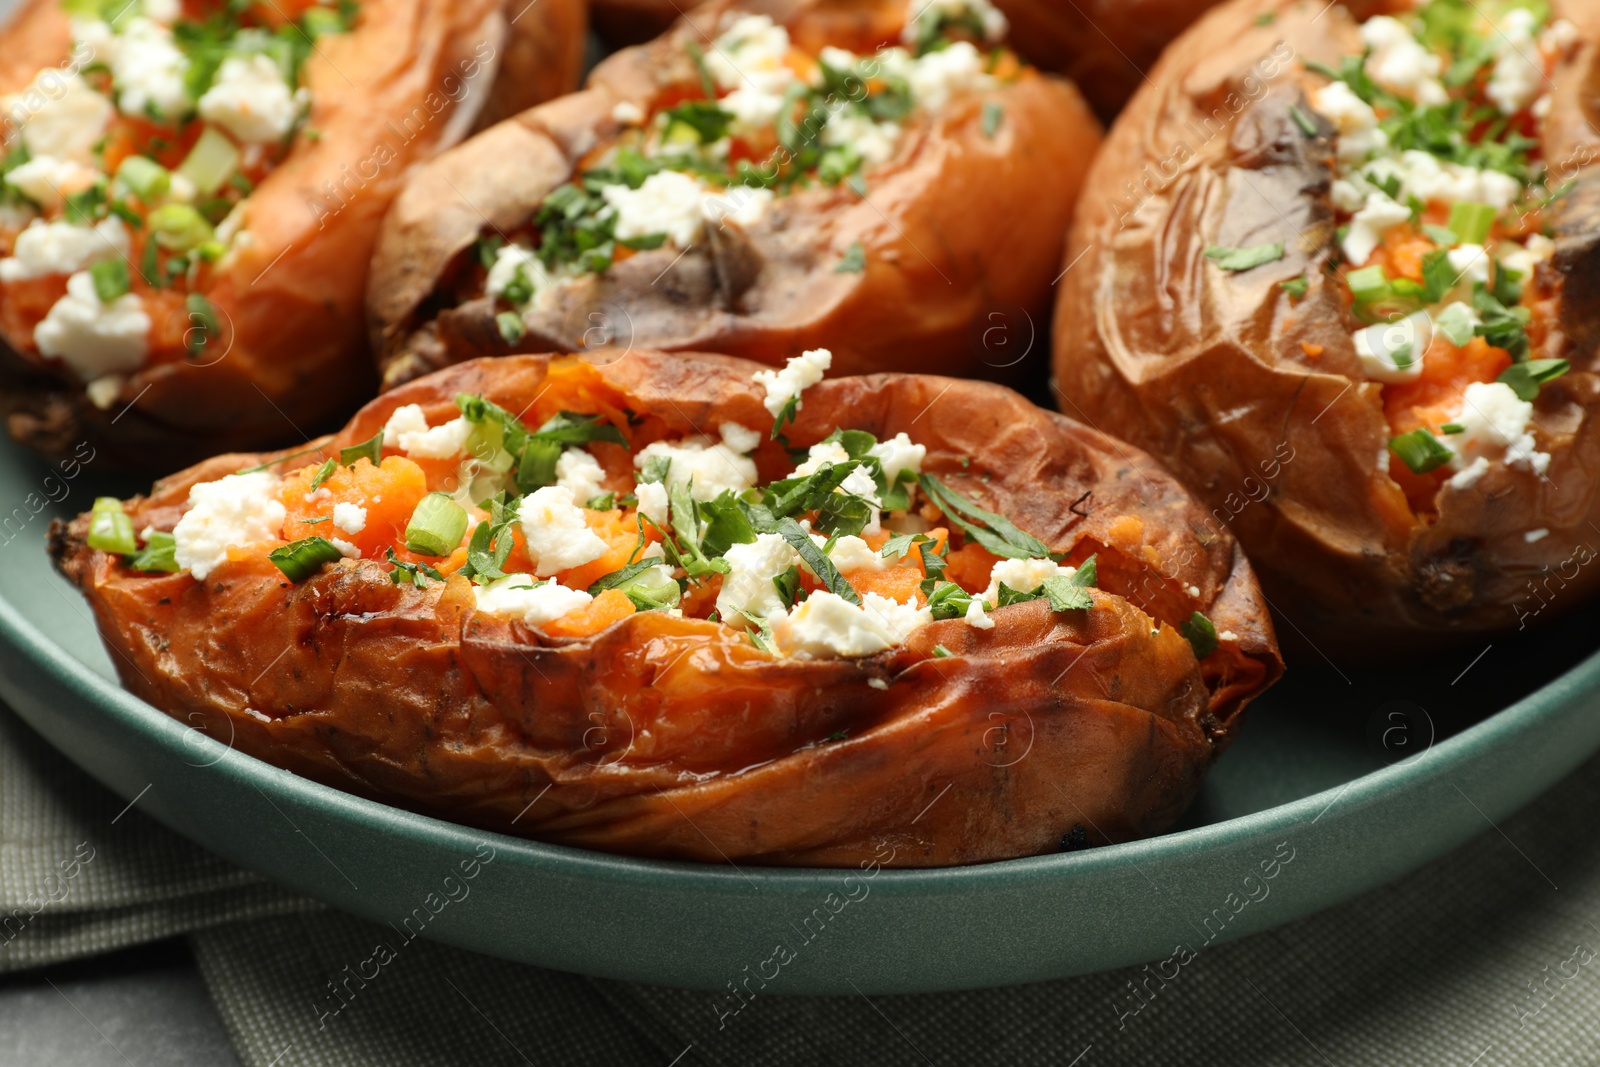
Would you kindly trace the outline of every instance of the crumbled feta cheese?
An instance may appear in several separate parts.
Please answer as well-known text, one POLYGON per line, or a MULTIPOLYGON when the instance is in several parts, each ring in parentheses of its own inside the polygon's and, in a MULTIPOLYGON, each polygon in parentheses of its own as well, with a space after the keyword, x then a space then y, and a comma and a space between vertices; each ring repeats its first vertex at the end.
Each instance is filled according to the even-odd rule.
POLYGON ((667 441, 652 442, 635 456, 635 466, 641 469, 652 459, 660 457, 670 461, 666 483, 670 487, 689 483, 692 498, 701 501, 713 500, 725 490, 737 493, 756 485, 757 469, 755 463, 726 444, 712 444, 709 438, 694 435, 675 444, 667 441))
POLYGON ((1319 89, 1312 100, 1313 108, 1334 124, 1339 134, 1337 150, 1339 161, 1346 164, 1359 164, 1388 145, 1387 135, 1380 129, 1375 111, 1342 81, 1335 81, 1319 89))
POLYGON ((757 224, 764 216, 775 198, 772 189, 759 189, 746 186, 731 186, 724 190, 706 194, 701 201, 701 215, 704 222, 717 227, 729 221, 747 229, 757 224))
POLYGON ((567 448, 558 458, 555 471, 558 485, 567 489, 576 502, 585 503, 593 498, 604 494, 605 470, 594 456, 584 448, 567 448))
POLYGON ((175 559, 180 567, 190 570, 196 579, 203 580, 227 558, 227 548, 279 538, 287 511, 278 496, 282 480, 268 470, 245 474, 230 475, 216 481, 196 484, 189 490, 188 507, 173 529, 175 559))
POLYGON ((545 577, 597 560, 609 550, 608 544, 588 527, 584 510, 576 505, 570 490, 560 485, 543 487, 523 498, 517 510, 530 556, 534 559, 536 576, 545 577))
POLYGON ((891 158, 901 135, 901 127, 893 122, 877 122, 864 112, 855 108, 846 108, 834 113, 823 127, 820 139, 825 146, 838 146, 854 149, 868 167, 880 164, 891 158))
MULTIPOLYGON (((841 535, 835 541, 828 558, 842 575, 861 571, 881 571, 891 564, 878 551, 873 549, 863 538, 852 535, 841 535)), ((828 538, 813 533, 812 538, 820 547, 826 543, 828 538)))
POLYGON ((361 533, 366 527, 368 514, 367 509, 363 506, 341 501, 334 505, 332 516, 332 524, 341 530, 352 535, 361 533))
POLYGON ((1518 398, 1510 386, 1498 382, 1469 384, 1466 388, 1461 409, 1452 421, 1464 427, 1463 433, 1451 435, 1449 443, 1455 454, 1450 466, 1458 472, 1448 483, 1462 489, 1475 483, 1494 458, 1543 476, 1551 460, 1550 454, 1537 451, 1535 438, 1528 428, 1534 405, 1518 398))
POLYGON ((832 364, 832 353, 826 349, 814 349, 789 359, 781 371, 763 370, 752 376, 756 384, 765 386, 766 392, 764 406, 776 419, 792 399, 796 401, 796 411, 800 408, 799 398, 804 390, 821 381, 832 364))
POLYGON ((1394 323, 1380 323, 1355 332, 1353 342, 1361 367, 1369 378, 1388 384, 1411 382, 1421 377, 1426 353, 1432 342, 1433 321, 1426 312, 1420 312, 1394 323))
POLYGON ((108 374, 90 381, 85 388, 85 393, 92 405, 101 410, 108 410, 117 399, 126 380, 126 376, 119 374, 108 374))
POLYGON ((659 526, 669 529, 669 498, 667 486, 662 483, 639 483, 636 489, 639 512, 659 526))
POLYGON ((299 114, 300 105, 276 62, 268 56, 259 53, 246 56, 231 56, 223 62, 211 87, 199 100, 199 111, 203 118, 222 127, 240 141, 248 143, 277 143, 288 134, 299 114))
POLYGON ((473 425, 462 416, 436 427, 429 429, 423 409, 417 404, 408 404, 396 409, 384 427, 384 445, 398 449, 413 457, 425 459, 451 459, 462 453, 473 425))
POLYGON ((642 124, 645 118, 645 113, 639 105, 631 101, 623 100, 614 105, 611 114, 613 121, 626 126, 637 126, 642 124))
POLYGON ((1070 577, 1077 572, 1075 567, 1061 566, 1048 559, 1021 560, 1017 559, 1003 559, 994 564, 988 587, 980 598, 991 605, 998 605, 999 586, 1003 584, 1020 593, 1030 593, 1038 590, 1046 579, 1058 576, 1070 577))
POLYGON ((1502 211, 1510 207, 1522 194, 1522 186, 1515 178, 1501 172, 1444 162, 1429 152, 1412 149, 1394 158, 1381 158, 1366 166, 1366 177, 1375 182, 1393 177, 1401 180, 1400 200, 1414 198, 1423 202, 1451 204, 1466 201, 1487 203, 1502 211))
POLYGON ((975 21, 982 29, 982 39, 992 43, 1002 41, 1010 25, 1005 15, 988 0, 911 0, 909 8, 912 13, 902 30, 902 41, 913 45, 918 39, 920 25, 925 22, 952 21, 975 21))
POLYGON ((1522 247, 1507 243, 1499 258, 1503 267, 1517 272, 1523 281, 1531 278, 1540 263, 1552 257, 1555 251, 1555 244, 1551 239, 1541 234, 1534 234, 1527 238, 1522 247))
POLYGON ((1366 72, 1381 87, 1425 105, 1441 105, 1448 103, 1449 97, 1439 79, 1442 66, 1442 59, 1422 45, 1399 20, 1388 16, 1377 16, 1366 21, 1361 28, 1361 38, 1372 51, 1366 62, 1366 72))
POLYGON ((1485 93, 1503 114, 1514 115, 1529 106, 1545 89, 1547 83, 1542 52, 1533 32, 1539 20, 1532 11, 1520 7, 1509 10, 1497 27, 1494 37, 1495 65, 1485 93))
POLYGON ((1238 635, 1234 632, 1230 630, 1223 630, 1218 633, 1218 637, 1220 641, 1229 642, 1233 642, 1238 640, 1238 635))
POLYGON ((351 542, 337 537, 333 537, 329 539, 331 545, 345 558, 362 558, 362 553, 358 546, 351 542))
POLYGON ((1353 175, 1347 178, 1334 179, 1330 187, 1330 200, 1337 209, 1350 213, 1358 211, 1363 207, 1370 192, 1370 187, 1359 176, 1353 175))
POLYGON ((542 262, 532 250, 517 244, 505 244, 497 250, 495 261, 488 273, 486 283, 486 292, 493 299, 503 299, 506 290, 520 274, 530 285, 530 301, 549 286, 551 279, 542 262))
POLYGON ((730 421, 720 424, 718 431, 724 445, 740 454, 747 454, 757 450, 763 438, 763 434, 759 432, 730 421))
POLYGON ((729 625, 742 629, 745 625, 744 616, 766 619, 781 615, 787 610, 772 580, 799 562, 799 557, 780 534, 762 533, 752 542, 731 545, 723 557, 731 569, 723 577, 717 601, 718 616, 729 625))
POLYGON ((127 293, 108 304, 102 303, 89 273, 83 270, 69 277, 66 295, 56 302, 34 331, 34 339, 41 353, 48 358, 60 359, 86 382, 110 373, 137 369, 144 359, 151 322, 137 294, 127 293))
POLYGON ((1524 535, 1525 542, 1530 544, 1538 542, 1548 536, 1550 532, 1548 528, 1539 528, 1526 531, 1524 535))
POLYGON ((1462 244, 1448 251, 1447 256, 1450 265, 1455 274, 1457 283, 1482 283, 1487 285, 1490 279, 1491 261, 1483 246, 1476 244, 1462 244))
POLYGON ((38 156, 14 168, 5 176, 5 181, 35 203, 46 209, 60 205, 67 196, 93 185, 101 175, 93 168, 79 163, 52 156, 38 156))
POLYGON ((971 42, 957 41, 942 49, 928 53, 911 63, 908 79, 913 96, 918 106, 933 110, 941 109, 955 96, 961 93, 986 89, 996 85, 996 79, 986 72, 987 59, 971 42))
POLYGON ((813 659, 868 656, 902 644, 913 631, 932 621, 931 609, 917 606, 915 598, 901 603, 870 592, 865 594, 859 607, 832 593, 818 590, 791 611, 770 620, 774 638, 781 653, 798 658, 813 659))
POLYGON ((114 58, 118 40, 114 30, 107 22, 99 18, 87 18, 74 16, 68 20, 74 45, 73 56, 80 61, 79 69, 98 64, 109 68, 114 58))
POLYGON ((20 137, 31 158, 47 157, 87 165, 94 163, 94 148, 103 136, 114 110, 109 102, 76 74, 64 74, 52 68, 39 73, 26 91, 4 101, 6 111, 20 127, 20 137))
POLYGON ((45 222, 36 218, 15 239, 12 256, 0 260, 0 281, 8 283, 39 278, 55 274, 71 274, 103 260, 128 256, 130 247, 128 231, 120 218, 108 217, 93 227, 76 225, 65 221, 45 222))
POLYGON ((967 610, 963 618, 967 625, 976 629, 985 630, 993 629, 996 625, 993 619, 988 614, 984 601, 979 598, 973 598, 970 602, 967 610))
POLYGON ((862 498, 873 506, 870 515, 863 532, 876 533, 881 529, 881 499, 878 494, 876 483, 866 469, 857 467, 846 476, 836 491, 862 498))
POLYGON ((781 90, 772 91, 752 85, 742 85, 718 101, 718 106, 732 116, 728 129, 734 135, 750 138, 766 135, 772 128, 783 107, 785 96, 781 90))
POLYGON ((706 67, 723 90, 749 87, 779 93, 796 76, 786 63, 791 44, 787 30, 767 15, 743 15, 734 19, 705 53, 706 67))
POLYGON ((880 442, 867 450, 869 455, 879 460, 887 483, 892 486, 902 471, 908 471, 913 474, 920 474, 927 450, 925 446, 913 443, 904 431, 885 441, 880 442))
POLYGON ((509 575, 483 586, 473 586, 477 610, 490 614, 519 619, 529 625, 540 626, 561 618, 588 605, 594 599, 585 591, 563 587, 553 577, 547 582, 535 584, 530 576, 518 573, 509 575))
POLYGON ((1395 201, 1382 191, 1374 191, 1368 196, 1365 206, 1353 216, 1342 243, 1344 255, 1350 264, 1357 267, 1365 264, 1382 241, 1388 230, 1411 220, 1411 210, 1395 201))
POLYGON ((674 244, 686 248, 698 239, 703 223, 702 203, 707 189, 696 177, 678 171, 664 170, 651 175, 635 190, 621 183, 602 187, 602 195, 616 213, 615 235, 620 241, 663 234, 674 244))
POLYGON ((797 466, 793 473, 793 477, 807 477, 816 473, 826 466, 848 462, 850 457, 846 449, 838 441, 829 441, 811 445, 808 451, 808 458, 797 466))
MULTIPOLYGON (((191 106, 185 82, 189 66, 188 58, 175 43, 170 28, 140 16, 131 20, 121 34, 112 63, 113 82, 118 91, 118 107, 124 114, 141 117, 175 118, 187 113, 191 106)), ((235 60, 231 58, 223 63, 224 68, 235 60)))

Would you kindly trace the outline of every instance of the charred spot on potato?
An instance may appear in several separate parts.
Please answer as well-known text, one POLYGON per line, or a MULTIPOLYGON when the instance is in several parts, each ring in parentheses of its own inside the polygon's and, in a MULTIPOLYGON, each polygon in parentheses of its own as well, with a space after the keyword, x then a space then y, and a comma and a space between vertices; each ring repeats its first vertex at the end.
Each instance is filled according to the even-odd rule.
POLYGON ((1470 538, 1455 538, 1451 542, 1447 553, 1430 555, 1421 560, 1418 566, 1417 596, 1430 609, 1443 612, 1459 611, 1473 606, 1477 592, 1477 580, 1481 565, 1479 558, 1480 542, 1470 538))
POLYGON ((1070 829, 1061 836, 1059 843, 1060 851, 1065 852, 1073 852, 1083 850, 1089 847, 1087 832, 1084 826, 1080 823, 1075 823, 1070 829))

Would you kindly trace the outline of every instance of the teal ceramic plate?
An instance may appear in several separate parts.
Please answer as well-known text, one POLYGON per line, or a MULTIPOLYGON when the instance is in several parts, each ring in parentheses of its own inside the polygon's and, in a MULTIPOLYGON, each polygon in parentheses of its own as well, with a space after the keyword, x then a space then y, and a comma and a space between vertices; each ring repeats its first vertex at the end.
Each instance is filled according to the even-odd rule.
POLYGON ((349 912, 453 945, 529 963, 589 974, 726 992, 731 983, 770 993, 908 992, 1008 984, 1078 974, 1193 951, 1316 911, 1396 877, 1481 832, 1561 778, 1600 745, 1600 656, 1590 655, 1588 619, 1580 618, 1540 635, 1499 640, 1402 672, 1367 672, 1354 663, 1303 665, 1252 710, 1242 738, 1222 759, 1182 828, 1161 838, 1113 847, 971 867, 920 871, 770 870, 636 860, 490 835, 346 795, 246 757, 123 692, 82 600, 48 565, 43 542, 50 517, 86 509, 97 491, 130 492, 139 485, 102 480, 93 460, 72 480, 15 449, 0 445, 0 695, 56 747, 146 813, 228 859, 349 912))

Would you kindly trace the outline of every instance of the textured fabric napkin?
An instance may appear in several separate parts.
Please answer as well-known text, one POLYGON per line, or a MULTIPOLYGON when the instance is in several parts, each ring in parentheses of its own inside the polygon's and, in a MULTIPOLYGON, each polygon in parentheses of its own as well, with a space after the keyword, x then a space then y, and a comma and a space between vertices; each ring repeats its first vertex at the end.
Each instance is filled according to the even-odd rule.
POLYGON ((270 886, 166 832, 77 772, 8 714, 0 711, 0 967, 13 970, 187 932, 208 987, 246 1067, 407 1067, 426 1064, 831 1064, 1231 1064, 1429 1065, 1590 1064, 1600 1062, 1600 850, 1591 830, 1600 804, 1600 759, 1592 762, 1526 810, 1407 878, 1314 917, 1241 941, 1203 949, 1165 984, 1139 968, 1009 989, 920 996, 758 997, 735 1017, 719 1020, 715 995, 592 979, 520 966, 420 941, 409 944, 334 1015, 326 985, 352 960, 367 958, 386 931, 270 886))

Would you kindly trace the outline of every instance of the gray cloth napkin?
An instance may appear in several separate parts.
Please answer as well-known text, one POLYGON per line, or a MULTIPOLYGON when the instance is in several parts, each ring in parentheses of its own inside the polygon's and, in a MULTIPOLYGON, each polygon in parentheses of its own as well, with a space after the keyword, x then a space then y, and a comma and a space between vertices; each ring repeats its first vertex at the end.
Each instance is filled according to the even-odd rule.
POLYGON ((229 867, 154 825, 84 778, 6 714, 0 711, 0 904, 7 910, 48 884, 67 891, 0 946, 0 968, 29 966, 187 932, 202 972, 245 1067, 597 1063, 659 1067, 696 1064, 1003 1064, 1090 1067, 1097 1064, 1365 1065, 1571 1065, 1600 1063, 1600 853, 1591 829, 1600 801, 1600 760, 1593 761, 1520 814, 1398 882, 1306 920, 1242 941, 1202 949, 1164 984, 1141 968, 1006 989, 919 996, 757 997, 737 1016, 719 1018, 717 995, 592 979, 512 964, 421 941, 406 944, 376 978, 338 1000, 327 989, 345 966, 368 957, 389 931, 320 907, 229 867), (87 840, 95 854, 66 879, 62 867, 87 840))

